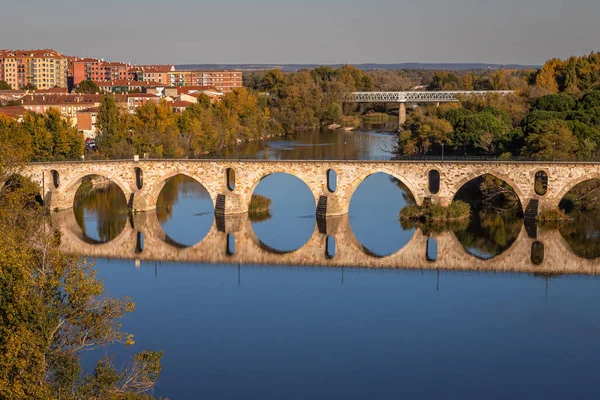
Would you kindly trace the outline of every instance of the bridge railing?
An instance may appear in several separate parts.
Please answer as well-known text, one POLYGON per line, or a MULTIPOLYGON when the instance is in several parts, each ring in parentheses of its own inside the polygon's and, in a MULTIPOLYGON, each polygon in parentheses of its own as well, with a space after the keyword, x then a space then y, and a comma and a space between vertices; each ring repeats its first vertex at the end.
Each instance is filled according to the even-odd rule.
POLYGON ((404 103, 455 102, 460 101, 461 97, 478 96, 485 96, 489 94, 494 94, 502 96, 514 93, 514 91, 504 91, 498 90, 496 91, 408 91, 386 92, 355 92, 349 93, 344 96, 344 100, 348 102, 393 102, 404 103))
MULTIPOLYGON (((308 158, 296 158, 292 156, 285 156, 271 155, 267 157, 245 156, 204 156, 192 158, 155 158, 139 159, 139 162, 158 161, 174 161, 183 162, 206 161, 243 161, 266 162, 288 161, 307 162, 326 161, 367 162, 371 161, 384 162, 416 162, 420 161, 427 162, 504 162, 511 163, 515 162, 530 163, 544 163, 567 164, 577 163, 584 164, 596 164, 600 163, 600 156, 587 159, 555 160, 547 160, 517 156, 508 158, 495 156, 459 156, 455 155, 397 156, 392 154, 372 155, 325 155, 327 154, 308 158)), ((124 159, 103 159, 99 158, 93 159, 75 159, 55 161, 33 161, 30 164, 86 163, 105 163, 127 162, 134 161, 133 157, 124 159)))

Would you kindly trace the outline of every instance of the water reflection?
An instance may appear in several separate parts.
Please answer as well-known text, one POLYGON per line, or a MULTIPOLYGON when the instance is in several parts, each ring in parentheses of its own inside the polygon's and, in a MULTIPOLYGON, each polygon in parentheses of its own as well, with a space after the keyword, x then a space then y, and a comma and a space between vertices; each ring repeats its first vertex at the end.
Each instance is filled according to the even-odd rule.
POLYGON ((502 213, 490 211, 474 211, 466 229, 458 229, 454 231, 455 235, 468 252, 473 255, 482 259, 490 259, 501 254, 509 248, 518 237, 523 225, 523 220, 519 216, 518 211, 508 212, 502 213))
POLYGON ((588 213, 579 212, 570 214, 574 219, 572 222, 563 224, 559 227, 559 231, 572 250, 575 254, 586 259, 594 259, 600 257, 600 215, 594 212, 588 213))
POLYGON ((103 181, 97 182, 93 181, 91 177, 86 177, 77 192, 73 210, 77 221, 82 231, 83 236, 93 241, 101 243, 105 243, 110 241, 117 237, 123 230, 127 222, 128 212, 128 204, 122 191, 115 183, 103 181))
POLYGON ((306 184, 298 178, 288 174, 278 173, 265 177, 256 187, 254 194, 265 196, 272 201, 270 211, 261 217, 251 214, 252 228, 263 245, 275 251, 288 252, 301 248, 308 240, 314 232, 316 207, 314 196, 306 184))
POLYGON ((414 233, 414 227, 404 227, 399 223, 398 216, 403 207, 414 202, 412 195, 404 185, 397 179, 385 173, 377 173, 370 176, 361 183, 354 193, 350 203, 349 213, 352 230, 357 239, 362 245, 367 253, 380 257, 392 254, 406 245, 414 233))
POLYGON ((238 157, 251 156, 255 158, 270 159, 321 159, 328 158, 351 159, 391 159, 393 156, 392 152, 396 143, 396 136, 389 133, 364 132, 360 131, 353 132, 322 130, 310 130, 301 132, 293 136, 266 142, 251 142, 235 148, 224 150, 223 155, 229 157, 238 157))
POLYGON ((214 207, 209 194, 201 184, 192 178, 182 175, 178 175, 167 180, 158 198, 156 213, 164 232, 170 240, 182 246, 191 246, 201 241, 209 231, 213 220, 214 207))

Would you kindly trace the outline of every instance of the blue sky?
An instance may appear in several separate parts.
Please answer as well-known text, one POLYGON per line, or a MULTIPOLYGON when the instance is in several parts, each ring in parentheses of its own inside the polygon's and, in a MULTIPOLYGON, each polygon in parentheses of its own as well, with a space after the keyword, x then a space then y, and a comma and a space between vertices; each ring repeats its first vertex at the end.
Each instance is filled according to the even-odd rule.
POLYGON ((600 13, 600 0, 486 0, 364 0, 306 0, 302 1, 246 0, 195 1, 191 0, 158 1, 154 0, 6 0, 0 27, 0 48, 30 48, 51 47, 63 53, 139 63, 314 63, 473 62, 539 64, 549 58, 584 54, 600 48, 600 24, 596 21, 600 13))

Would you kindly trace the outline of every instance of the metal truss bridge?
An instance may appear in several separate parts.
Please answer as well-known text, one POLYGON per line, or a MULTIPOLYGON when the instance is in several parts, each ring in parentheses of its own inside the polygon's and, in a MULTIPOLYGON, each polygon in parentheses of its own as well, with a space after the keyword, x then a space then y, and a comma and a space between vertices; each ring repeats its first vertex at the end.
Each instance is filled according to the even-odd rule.
POLYGON ((461 98, 472 96, 485 96, 488 94, 496 94, 502 96, 514 93, 514 91, 406 91, 404 92, 354 92, 345 96, 344 100, 348 102, 363 103, 375 102, 388 103, 431 103, 454 102, 460 101, 461 98))

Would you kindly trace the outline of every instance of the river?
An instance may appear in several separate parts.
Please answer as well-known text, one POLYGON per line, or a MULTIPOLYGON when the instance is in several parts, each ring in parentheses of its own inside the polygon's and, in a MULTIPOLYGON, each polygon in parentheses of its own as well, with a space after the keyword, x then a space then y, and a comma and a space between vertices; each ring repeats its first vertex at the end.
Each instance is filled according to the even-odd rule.
MULTIPOLYGON (((315 219, 315 201, 304 183, 291 175, 277 174, 264 178, 255 191, 273 200, 269 215, 237 223, 251 228, 226 246, 242 259, 235 263, 218 261, 220 252, 207 246, 196 259, 215 259, 215 263, 175 259, 219 235, 211 201, 201 184, 179 175, 165 185, 152 218, 157 219, 173 257, 151 260, 142 258, 151 242, 143 242, 140 260, 96 257, 96 267, 109 295, 132 297, 138 307, 124 319, 123 329, 135 335, 136 344, 129 348, 114 346, 83 358, 89 369, 102 353, 114 353, 118 363, 143 348, 164 350, 163 370, 154 395, 178 399, 266 399, 463 398, 599 398, 595 368, 600 361, 600 315, 593 310, 600 301, 600 282, 594 272, 600 253, 600 225, 594 216, 579 216, 575 222, 559 229, 525 228, 519 213, 475 212, 471 220, 447 233, 399 222, 398 213, 411 199, 401 183, 386 174, 373 174, 361 184, 352 198, 349 215, 340 222, 335 242, 327 240, 322 254, 306 250, 329 233, 315 219), (409 262, 408 251, 421 243, 427 242, 427 259, 432 261, 451 253, 459 257, 456 265, 426 268, 409 262), (352 246, 356 255, 344 266, 334 261, 352 246), (254 252, 264 256, 243 261, 254 239, 254 252), (527 250, 526 257, 519 256, 521 247, 527 250), (374 268, 390 261, 386 268, 374 268)), ((248 144, 226 154, 274 159, 333 157, 391 159, 394 136, 376 132, 303 132, 292 139, 248 144)), ((130 224, 125 198, 115 185, 78 197, 73 213, 86 243, 99 248, 119 239, 130 224)))

